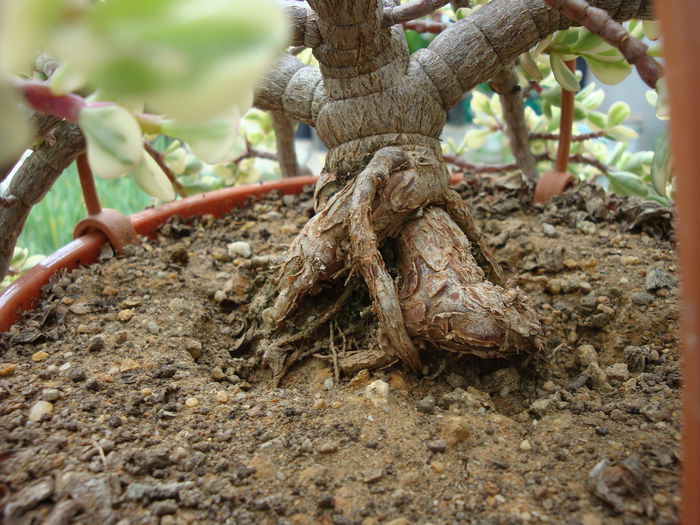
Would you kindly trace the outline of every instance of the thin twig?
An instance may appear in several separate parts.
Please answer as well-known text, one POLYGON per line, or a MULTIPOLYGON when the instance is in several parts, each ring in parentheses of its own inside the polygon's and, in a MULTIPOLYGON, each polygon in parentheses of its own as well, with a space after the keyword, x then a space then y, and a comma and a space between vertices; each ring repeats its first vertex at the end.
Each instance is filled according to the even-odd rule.
POLYGON ((250 158, 258 158, 270 160, 274 161, 278 161, 277 155, 273 153, 260 150, 253 148, 248 140, 246 138, 246 151, 241 155, 232 161, 234 164, 238 164, 243 160, 250 158))
POLYGON ((300 331, 285 338, 283 338, 275 342, 276 346, 281 348, 294 343, 302 339, 309 337, 321 326, 330 320, 332 316, 339 312, 355 290, 357 281, 355 281, 345 288, 343 292, 329 309, 315 321, 300 331))
POLYGON ((421 20, 416 20, 412 21, 403 22, 402 25, 405 30, 411 30, 420 33, 425 33, 438 34, 450 27, 450 24, 441 23, 437 22, 429 22, 421 20))
POLYGON ((105 472, 108 470, 108 466, 105 454, 103 449, 96 441, 92 441, 93 446, 97 449, 99 455, 105 472))
POLYGON ((340 377, 338 363, 338 358, 334 342, 333 323, 330 323, 330 348, 333 359, 334 373, 335 383, 338 384, 340 377))
POLYGON ((148 143, 144 141, 144 148, 155 161, 164 173, 173 186, 180 197, 187 197, 187 193, 185 189, 177 179, 172 171, 165 161, 163 154, 154 148, 148 143))
POLYGON ((383 14, 382 27, 388 27, 428 15, 447 4, 450 0, 414 0, 405 4, 398 6, 392 8, 388 7, 384 9, 383 14))
MULTIPOLYGON (((470 173, 503 173, 515 171, 520 169, 516 163, 494 165, 474 164, 458 156, 452 155, 444 155, 443 158, 446 163, 454 165, 470 173)), ((592 157, 580 154, 575 154, 569 156, 569 161, 573 163, 590 165, 596 168, 604 174, 606 174, 610 171, 610 167, 592 157)), ((551 161, 555 160, 547 153, 543 153, 535 156, 536 162, 551 161)))
MULTIPOLYGON (((597 131, 584 134, 575 135, 571 137, 571 142, 577 142, 599 138, 606 136, 606 132, 602 131, 597 131)), ((559 140, 559 134, 553 133, 530 133, 529 136, 530 140, 549 140, 554 141, 559 140)))
POLYGON ((643 81, 655 90, 657 81, 663 76, 664 72, 661 64, 648 54, 648 46, 638 39, 631 36, 621 24, 613 19, 607 11, 590 5, 586 0, 544 0, 549 6, 559 10, 566 16, 585 27, 590 31, 598 35, 606 42, 619 50, 629 64, 634 65, 643 81))

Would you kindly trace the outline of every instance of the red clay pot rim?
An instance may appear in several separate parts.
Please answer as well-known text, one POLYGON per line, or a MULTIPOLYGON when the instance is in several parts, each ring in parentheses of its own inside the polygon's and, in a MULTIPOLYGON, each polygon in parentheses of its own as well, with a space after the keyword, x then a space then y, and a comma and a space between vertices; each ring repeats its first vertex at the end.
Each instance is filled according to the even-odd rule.
MULTIPOLYGON (((186 218, 208 214, 218 217, 226 213, 235 207, 245 204, 249 198, 256 198, 275 190, 279 190, 285 194, 299 194, 306 185, 315 184, 319 177, 303 176, 266 182, 243 185, 200 194, 142 211, 130 216, 136 232, 140 235, 152 237, 157 235, 157 230, 172 216, 177 215, 186 218)), ((80 266, 89 266, 98 260, 102 246, 107 240, 104 234, 96 232, 84 235, 62 247, 22 275, 0 294, 0 332, 7 332, 17 320, 19 314, 36 306, 41 294, 41 288, 47 284, 55 272, 63 269, 72 270, 80 266)), ((453 175, 451 182, 455 184, 463 180, 462 175, 453 175)))

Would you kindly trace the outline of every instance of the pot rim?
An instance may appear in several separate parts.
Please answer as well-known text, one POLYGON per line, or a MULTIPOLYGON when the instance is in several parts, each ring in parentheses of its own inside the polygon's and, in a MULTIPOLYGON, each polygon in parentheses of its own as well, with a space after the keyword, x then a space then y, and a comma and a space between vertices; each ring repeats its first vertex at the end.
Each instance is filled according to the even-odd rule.
MULTIPOLYGON (((274 190, 279 190, 286 194, 301 193, 305 185, 314 184, 319 178, 315 176, 301 176, 236 186, 195 195, 136 213, 129 217, 137 233, 146 236, 155 236, 158 230, 171 216, 178 215, 187 218, 209 214, 219 217, 235 207, 243 205, 251 197, 257 198, 274 190)), ((16 322, 20 313, 35 307, 41 296, 41 290, 49 281, 56 271, 63 269, 72 270, 80 266, 89 266, 97 261, 103 244, 108 240, 102 232, 92 232, 75 239, 48 256, 39 263, 24 273, 0 294, 0 333, 8 331, 16 322)))

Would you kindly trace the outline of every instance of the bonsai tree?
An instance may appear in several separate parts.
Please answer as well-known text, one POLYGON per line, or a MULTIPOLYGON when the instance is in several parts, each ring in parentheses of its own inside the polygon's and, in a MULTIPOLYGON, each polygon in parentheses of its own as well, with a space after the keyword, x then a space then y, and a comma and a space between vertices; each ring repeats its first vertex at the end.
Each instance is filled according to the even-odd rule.
MULTIPOLYGON (((314 196, 315 214, 291 245, 280 270, 274 291, 258 301, 264 325, 257 349, 278 378, 300 355, 289 353, 288 343, 295 338, 282 333, 302 330, 287 324, 306 304, 305 299, 331 286, 340 293, 333 313, 351 294, 342 290, 350 275, 360 274, 368 288, 379 325, 376 347, 343 359, 339 366, 347 372, 400 360, 416 372, 422 369, 420 349, 456 352, 485 357, 502 357, 530 351, 538 346, 539 322, 531 301, 518 288, 508 287, 472 214, 458 194, 451 189, 439 139, 449 109, 479 83, 491 80, 503 96, 517 95, 518 85, 511 69, 516 60, 556 31, 582 24, 616 48, 654 86, 661 70, 647 55, 645 45, 630 36, 617 21, 652 18, 651 1, 645 0, 524 0, 492 0, 444 30, 426 48, 409 55, 403 26, 449 2, 417 0, 401 5, 375 0, 310 0, 285 2, 290 35, 285 44, 310 48, 320 67, 309 67, 291 53, 283 54, 256 85, 253 106, 312 126, 329 150, 314 196), (381 253, 384 248, 394 252, 396 272, 388 268, 381 253)), ((118 128, 131 138, 137 135, 121 106, 92 105, 69 93, 84 84, 74 79, 89 76, 93 63, 71 64, 50 76, 55 91, 46 93, 46 84, 17 83, 13 86, 37 113, 50 113, 54 117, 35 116, 38 137, 57 125, 56 116, 77 122, 84 133, 93 170, 113 175, 136 169, 136 178, 168 199, 174 194, 150 160, 143 164, 140 145, 121 167, 101 130, 118 128)), ((54 140, 42 143, 27 163, 36 183, 31 190, 18 188, 6 199, 0 220, 5 227, 0 251, 7 262, 26 208, 39 199, 64 167, 83 151, 85 144, 76 126, 61 124, 54 132, 54 140), (48 153, 50 149, 51 165, 41 161, 48 153), (11 221, 6 209, 15 210, 11 221)), ((188 123, 185 127, 162 116, 134 112, 137 131, 178 136, 195 150, 219 159, 231 151, 224 145, 232 126, 218 126, 217 140, 200 140, 202 126, 221 114, 217 95, 197 116, 180 102, 187 91, 186 78, 177 90, 152 91, 161 96, 147 97, 157 109, 188 123)), ((125 70, 118 61, 112 68, 98 68, 111 100, 142 88, 124 80, 136 69, 125 70)), ((512 125, 514 140, 526 174, 533 173, 533 164, 522 151, 522 126, 512 125)), ((239 88, 219 68, 220 92, 239 88)), ((138 8, 126 22, 138 23, 138 16, 153 17, 157 9, 138 8)), ((569 88, 575 82, 556 59, 556 74, 569 88)), ((104 25, 123 13, 116 6, 111 18, 102 14, 104 25)), ((197 97, 212 92, 191 88, 197 97)), ((513 116, 523 112, 516 100, 513 116)), ((242 91, 231 95, 240 105, 242 91)), ((123 4, 114 0, 103 6, 123 4)))

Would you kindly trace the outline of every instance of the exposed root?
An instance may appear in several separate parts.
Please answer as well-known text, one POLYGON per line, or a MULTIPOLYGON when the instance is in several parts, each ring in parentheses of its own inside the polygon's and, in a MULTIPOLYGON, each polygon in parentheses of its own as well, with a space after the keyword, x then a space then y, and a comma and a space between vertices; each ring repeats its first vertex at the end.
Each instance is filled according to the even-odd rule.
MULTIPOLYGON (((385 366, 399 358, 416 372, 422 371, 418 348, 446 350, 486 357, 504 357, 520 353, 533 346, 540 327, 533 306, 519 289, 505 290, 496 284, 503 281, 502 271, 493 259, 475 220, 458 194, 449 188, 449 177, 444 163, 427 147, 382 147, 355 179, 336 193, 317 191, 317 204, 324 206, 295 239, 280 272, 279 291, 273 305, 263 313, 267 330, 278 330, 294 311, 303 297, 316 294, 342 277, 356 271, 362 275, 369 290, 379 323, 378 344, 372 349, 337 357, 337 367, 345 375, 361 369, 385 366), (399 288, 387 270, 378 247, 389 239, 395 239, 401 280, 399 288)), ((338 312, 351 293, 346 288, 336 304, 312 325, 294 335, 267 342, 264 360, 272 368, 275 378, 280 378, 297 361, 314 351, 288 351, 286 347, 309 335, 338 312)), ((327 176, 328 187, 335 186, 335 177, 327 176)))

